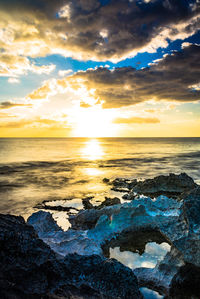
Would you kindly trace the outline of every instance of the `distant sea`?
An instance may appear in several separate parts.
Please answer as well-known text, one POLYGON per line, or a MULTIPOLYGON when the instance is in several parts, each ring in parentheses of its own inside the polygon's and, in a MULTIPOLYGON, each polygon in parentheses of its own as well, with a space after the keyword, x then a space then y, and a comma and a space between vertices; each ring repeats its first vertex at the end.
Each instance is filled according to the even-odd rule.
POLYGON ((58 203, 68 199, 74 199, 74 205, 80 208, 80 199, 87 196, 94 196, 93 201, 97 203, 103 200, 105 196, 116 196, 116 192, 111 192, 109 186, 102 182, 103 178, 113 179, 119 177, 143 179, 152 177, 163 174, 185 172, 192 177, 198 183, 200 183, 200 138, 95 138, 91 139, 87 138, 0 138, 0 213, 10 213, 18 215, 23 215, 25 218, 37 210, 35 206, 45 200, 50 201, 57 200, 58 203))

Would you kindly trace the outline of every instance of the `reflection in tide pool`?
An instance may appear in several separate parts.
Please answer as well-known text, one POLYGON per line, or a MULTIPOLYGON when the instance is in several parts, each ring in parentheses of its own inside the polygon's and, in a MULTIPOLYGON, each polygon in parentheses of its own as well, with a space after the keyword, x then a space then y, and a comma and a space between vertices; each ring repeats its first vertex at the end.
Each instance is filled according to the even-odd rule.
MULTIPOLYGON (((154 242, 150 242, 146 244, 145 248, 145 252, 141 255, 129 251, 125 251, 121 252, 119 247, 111 248, 110 249, 110 258, 114 258, 126 266, 127 266, 132 269, 140 267, 153 268, 156 266, 157 262, 161 261, 170 250, 170 245, 164 242, 160 244, 158 244, 154 242)), ((164 297, 157 292, 144 287, 143 287, 139 289, 143 295, 145 299, 160 299, 164 297)))
POLYGON ((142 288, 140 288, 140 290, 143 295, 145 299, 162 299, 163 297, 163 296, 159 294, 159 293, 144 287, 142 288))
POLYGON ((87 141, 85 147, 84 146, 81 150, 82 157, 85 159, 92 160, 98 160, 102 158, 104 154, 100 141, 96 139, 92 139, 87 141))
POLYGON ((164 242, 162 244, 158 244, 154 242, 151 242, 146 244, 145 248, 145 252, 141 255, 129 251, 125 251, 121 252, 119 247, 111 248, 110 249, 110 258, 114 258, 121 262, 123 264, 127 266, 132 269, 140 267, 153 268, 156 266, 157 262, 162 260, 166 254, 170 249, 170 245, 164 242))

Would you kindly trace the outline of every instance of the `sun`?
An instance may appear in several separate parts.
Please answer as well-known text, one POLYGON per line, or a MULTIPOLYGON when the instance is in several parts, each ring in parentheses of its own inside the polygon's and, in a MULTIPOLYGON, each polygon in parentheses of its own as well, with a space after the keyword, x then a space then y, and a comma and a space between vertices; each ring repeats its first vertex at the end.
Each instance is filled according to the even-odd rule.
POLYGON ((93 106, 95 107, 85 108, 77 108, 74 115, 75 117, 74 123, 75 128, 74 129, 73 136, 78 137, 106 137, 115 136, 116 134, 116 129, 112 122, 115 116, 111 109, 105 109, 105 110, 100 107, 93 106))

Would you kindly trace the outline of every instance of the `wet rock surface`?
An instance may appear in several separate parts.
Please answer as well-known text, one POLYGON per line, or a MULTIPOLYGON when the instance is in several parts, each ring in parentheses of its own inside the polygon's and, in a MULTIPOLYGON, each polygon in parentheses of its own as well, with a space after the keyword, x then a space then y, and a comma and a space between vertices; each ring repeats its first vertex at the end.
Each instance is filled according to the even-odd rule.
POLYGON ((185 299, 192 298, 194 299, 198 299, 200 294, 200 268, 195 266, 191 264, 185 264, 187 265, 182 266, 173 278, 170 287, 170 298, 185 299))
MULTIPOLYGON (((39 239, 32 226, 26 224, 22 217, 7 215, 0 215, 0 289, 0 298, 14 298, 18 299, 29 298, 122 298, 142 298, 137 285, 137 280, 132 271, 115 260, 107 260, 99 256, 92 255, 90 256, 82 256, 75 254, 66 256, 65 259, 60 260, 52 250, 40 239, 39 239)), ((43 226, 43 231, 48 231, 47 227, 43 226)), ((50 216, 46 216, 46 220, 50 221, 50 216)), ((45 217, 43 212, 43 223, 45 217)))
POLYGON ((142 194, 150 196, 150 195, 157 196, 161 195, 161 194, 174 197, 182 193, 183 192, 188 191, 196 187, 197 186, 194 182, 192 178, 187 175, 186 173, 182 173, 178 175, 172 173, 167 176, 162 175, 156 177, 152 179, 145 179, 147 180, 137 182, 133 188, 132 187, 132 191, 142 194))
POLYGON ((94 206, 90 201, 95 197, 86 197, 88 198, 83 198, 82 200, 85 211, 86 210, 94 209, 99 210, 107 206, 111 206, 114 205, 119 204, 121 203, 120 199, 116 197, 112 198, 108 197, 105 197, 105 200, 101 202, 101 204, 97 206, 94 206))

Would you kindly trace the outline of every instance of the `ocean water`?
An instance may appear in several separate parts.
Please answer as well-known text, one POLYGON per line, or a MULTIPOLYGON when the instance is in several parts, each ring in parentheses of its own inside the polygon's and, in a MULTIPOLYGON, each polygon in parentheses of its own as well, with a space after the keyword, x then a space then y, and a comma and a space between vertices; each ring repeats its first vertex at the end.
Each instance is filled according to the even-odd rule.
POLYGON ((88 196, 94 196, 93 203, 97 204, 104 199, 105 196, 119 196, 115 192, 110 191, 110 187, 102 182, 103 178, 113 179, 117 177, 134 178, 140 179, 153 177, 162 174, 167 174, 171 172, 178 173, 185 172, 192 177, 198 183, 200 183, 200 138, 98 138, 96 139, 82 138, 12 138, 8 139, 2 138, 0 141, 0 213, 11 213, 17 215, 22 215, 26 218, 36 210, 35 206, 46 200, 52 205, 65 203, 66 207, 72 205, 77 208, 82 208, 81 198, 88 196))

